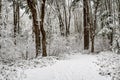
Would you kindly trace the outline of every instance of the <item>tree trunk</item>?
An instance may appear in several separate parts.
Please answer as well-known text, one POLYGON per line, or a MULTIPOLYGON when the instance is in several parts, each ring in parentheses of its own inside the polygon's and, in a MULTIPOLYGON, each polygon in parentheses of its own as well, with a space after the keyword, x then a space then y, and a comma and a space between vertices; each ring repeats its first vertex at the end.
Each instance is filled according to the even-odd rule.
POLYGON ((71 7, 69 0, 68 2, 68 14, 69 12, 68 17, 68 23, 66 31, 66 36, 70 35, 70 28, 71 16, 71 11, 72 5, 71 7))
POLYGON ((13 8, 14 20, 13 19, 14 23, 14 39, 15 39, 14 43, 16 46, 16 37, 19 32, 19 21, 20 17, 19 19, 20 14, 19 5, 19 1, 13 0, 13 8))
POLYGON ((17 17, 16 15, 17 19, 17 32, 19 35, 20 31, 20 24, 19 26, 20 20, 20 4, 18 0, 17 0, 16 7, 16 11, 17 17))
POLYGON ((33 29, 35 30, 33 30, 35 34, 35 38, 36 52, 36 58, 40 52, 40 31, 37 19, 37 13, 35 0, 30 1, 32 0, 27 0, 27 3, 29 7, 32 14, 33 22, 33 29))
POLYGON ((83 3, 84 7, 83 5, 84 15, 84 49, 87 50, 89 49, 89 25, 88 22, 89 24, 89 19, 88 14, 89 16, 88 4, 87 0, 84 0, 83 3))
POLYGON ((70 27, 71 15, 71 6, 69 9, 69 16, 68 23, 67 27, 66 36, 70 35, 70 27))
MULTIPOLYGON (((97 27, 97 12, 100 0, 97 0, 97 2, 93 4, 95 5, 94 18, 93 25, 91 25, 90 31, 91 33, 91 52, 94 52, 94 45, 95 35, 95 31, 97 27)), ((92 12, 92 8, 91 11, 92 12)), ((92 15, 92 13, 90 14, 92 15)), ((92 16, 90 17, 92 18, 92 16)), ((91 21, 92 24, 92 20, 91 21)))
POLYGON ((118 14, 119 24, 120 26, 120 0, 118 0, 118 14))
POLYGON ((13 9, 14 21, 13 19, 14 23, 14 40, 15 38, 14 43, 16 46, 16 41, 17 29, 17 21, 16 8, 16 0, 13 0, 13 9))
POLYGON ((61 14, 59 13, 58 17, 59 21, 60 30, 61 36, 64 36, 64 23, 63 23, 61 14))
MULTIPOLYGON (((2 19, 2 14, 1 16, 2 8, 2 0, 0 0, 0 19, 2 19)), ((0 23, 0 25, 1 25, 1 24, 0 23)))
POLYGON ((45 4, 46 0, 42 0, 41 11, 41 20, 40 25, 42 36, 42 56, 45 57, 47 56, 46 47, 46 33, 44 29, 44 22, 45 10, 45 4))
POLYGON ((94 37, 91 42, 91 46, 92 44, 91 48, 91 52, 94 52, 94 37))
POLYGON ((62 18, 61 12, 60 11, 60 7, 57 1, 56 2, 56 7, 58 15, 59 24, 61 36, 64 36, 65 35, 64 30, 64 24, 62 18))
MULTIPOLYGON (((1 28, 2 24, 2 13, 1 15, 2 11, 2 0, 0 0, 0 39, 2 35, 1 36, 1 32, 2 26, 1 28)), ((0 45, 0 50, 1 48, 1 43, 0 45)))
POLYGON ((67 23, 68 25, 67 18, 67 12, 65 4, 66 5, 65 3, 64 5, 64 18, 66 31, 66 37, 67 35, 67 23))

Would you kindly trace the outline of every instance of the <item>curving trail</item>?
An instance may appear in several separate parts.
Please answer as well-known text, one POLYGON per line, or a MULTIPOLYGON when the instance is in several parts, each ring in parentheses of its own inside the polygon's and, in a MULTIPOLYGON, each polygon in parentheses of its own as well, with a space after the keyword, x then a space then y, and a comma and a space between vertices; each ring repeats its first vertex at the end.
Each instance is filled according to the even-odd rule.
POLYGON ((66 60, 61 60, 55 64, 51 66, 41 68, 31 69, 26 70, 25 73, 27 76, 28 77, 23 80, 110 80, 110 79, 104 76, 99 75, 98 66, 97 67, 95 63, 92 63, 97 60, 96 57, 96 55, 88 55, 77 54, 70 56, 70 59, 66 60))

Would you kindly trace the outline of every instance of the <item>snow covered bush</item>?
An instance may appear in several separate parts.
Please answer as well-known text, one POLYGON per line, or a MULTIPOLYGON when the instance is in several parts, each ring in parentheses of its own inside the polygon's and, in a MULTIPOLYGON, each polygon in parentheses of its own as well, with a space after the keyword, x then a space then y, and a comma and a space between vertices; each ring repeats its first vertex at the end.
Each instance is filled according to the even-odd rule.
POLYGON ((107 37, 99 36, 98 35, 95 39, 95 52, 105 51, 110 49, 110 46, 109 41, 107 37))
POLYGON ((1 25, 0 30, 1 28, 0 33, 1 37, 0 38, 0 54, 1 52, 0 56, 0 60, 3 59, 1 60, 12 61, 18 59, 26 59, 26 55, 28 58, 32 58, 36 55, 34 54, 35 48, 34 50, 35 46, 34 48, 35 45, 32 37, 32 29, 31 24, 32 26, 32 21, 30 20, 28 16, 30 15, 26 14, 23 15, 24 11, 23 9, 20 9, 20 17, 21 15, 19 26, 20 26, 19 33, 19 35, 17 32, 16 36, 18 37, 14 38, 14 29, 13 20, 13 16, 10 15, 13 15, 13 9, 12 11, 13 7, 10 5, 14 4, 10 1, 11 2, 4 0, 6 1, 2 1, 2 11, 1 15, 2 15, 1 25), (15 46, 15 40, 17 44, 15 46))
POLYGON ((110 80, 120 80, 120 55, 116 54, 112 52, 106 51, 108 52, 101 52, 98 56, 98 60, 97 65, 100 66, 100 70, 99 68, 100 73, 99 74, 103 76, 109 76, 113 79, 110 80))
POLYGON ((103 37, 107 37, 109 40, 109 42, 111 50, 112 50, 114 51, 112 52, 119 53, 120 49, 120 28, 119 24, 118 15, 115 13, 110 15, 109 12, 110 11, 105 11, 100 15, 99 19, 100 18, 99 26, 101 27, 100 32, 99 30, 98 35, 102 35, 103 37))
POLYGON ((0 80, 24 80, 22 79, 26 77, 26 75, 24 74, 24 70, 28 69, 39 68, 48 66, 52 65, 57 61, 57 57, 55 57, 49 56, 51 57, 40 58, 40 57, 36 59, 26 60, 20 60, 12 61, 8 62, 0 60, 0 80))
POLYGON ((18 80, 17 77, 18 77, 17 72, 18 71, 14 68, 10 67, 6 65, 0 65, 0 80, 18 80))
POLYGON ((53 39, 50 46, 49 53, 49 54, 53 56, 57 56, 62 55, 66 53, 69 53, 70 48, 71 47, 67 46, 67 39, 64 37, 57 37, 53 39))
POLYGON ((81 47, 82 44, 80 42, 81 39, 80 39, 78 34, 75 35, 74 33, 74 36, 64 37, 58 36, 60 37, 56 36, 52 37, 51 42, 48 46, 48 54, 54 56, 62 56, 66 54, 69 54, 73 52, 80 52, 78 51, 82 50, 82 45, 81 47))

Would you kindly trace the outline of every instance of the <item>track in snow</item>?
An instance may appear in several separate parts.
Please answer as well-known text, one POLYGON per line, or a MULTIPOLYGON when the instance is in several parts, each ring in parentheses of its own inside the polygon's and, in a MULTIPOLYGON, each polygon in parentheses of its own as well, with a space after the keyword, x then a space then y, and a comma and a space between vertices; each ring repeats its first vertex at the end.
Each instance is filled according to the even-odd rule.
POLYGON ((106 78, 108 77, 101 76, 99 75, 98 68, 93 62, 96 61, 96 56, 94 55, 84 55, 79 54, 71 56, 69 60, 62 60, 51 66, 41 68, 31 69, 26 70, 25 73, 27 76, 27 78, 23 80, 111 80, 106 78))

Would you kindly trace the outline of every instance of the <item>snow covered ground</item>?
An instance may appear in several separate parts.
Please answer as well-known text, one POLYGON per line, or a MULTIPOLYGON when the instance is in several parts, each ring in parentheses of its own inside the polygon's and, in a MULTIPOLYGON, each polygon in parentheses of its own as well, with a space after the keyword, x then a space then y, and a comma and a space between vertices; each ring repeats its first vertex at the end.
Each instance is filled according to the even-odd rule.
POLYGON ((51 56, 47 56, 49 57, 41 58, 43 57, 40 58, 28 60, 23 60, 9 61, 1 61, 0 59, 0 80, 22 80, 25 76, 24 71, 27 69, 32 69, 36 68, 40 67, 38 68, 44 67, 49 65, 53 65, 57 60, 56 58, 58 57, 51 56))
POLYGON ((24 76, 27 77, 23 80, 112 80, 108 77, 102 76, 99 74, 99 68, 95 63, 97 60, 97 56, 95 55, 91 55, 83 54, 85 55, 78 53, 80 54, 71 55, 68 59, 64 60, 61 60, 56 63, 53 65, 48 66, 40 68, 30 69, 24 70, 26 71, 23 73, 27 74, 24 76))
POLYGON ((111 77, 111 80, 120 80, 120 55, 109 51, 105 51, 107 52, 102 52, 97 56, 98 58, 97 57, 98 61, 97 59, 97 64, 100 68, 99 69, 100 73, 98 74, 101 74, 103 76, 107 76, 111 77))

